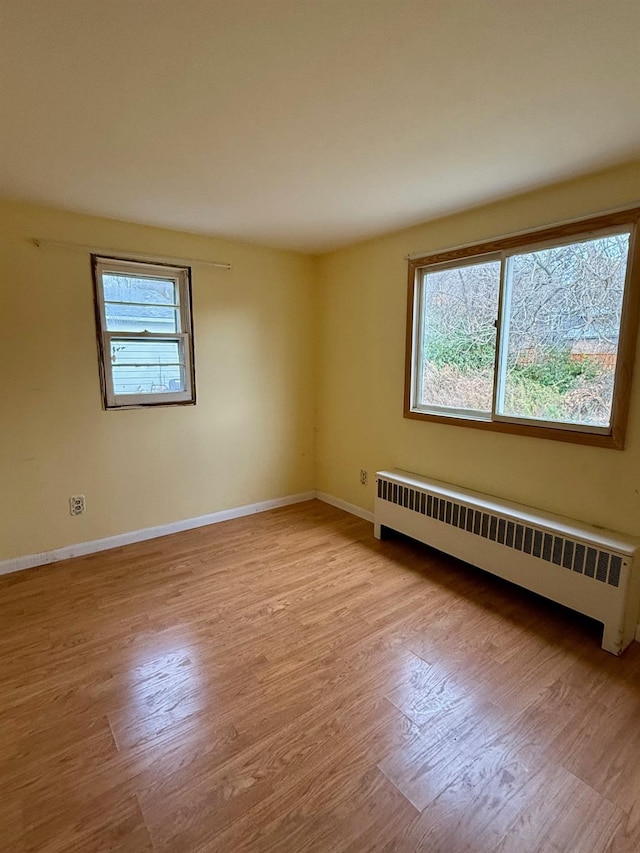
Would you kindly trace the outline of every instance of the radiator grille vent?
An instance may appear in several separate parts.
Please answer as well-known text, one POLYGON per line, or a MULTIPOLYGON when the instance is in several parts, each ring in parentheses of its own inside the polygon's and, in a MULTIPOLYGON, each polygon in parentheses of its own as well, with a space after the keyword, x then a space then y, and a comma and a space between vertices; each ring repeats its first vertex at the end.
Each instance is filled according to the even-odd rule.
POLYGON ((378 478, 378 497, 441 522, 549 562, 615 587, 619 587, 622 564, 622 557, 546 531, 450 500, 432 495, 406 486, 378 478))

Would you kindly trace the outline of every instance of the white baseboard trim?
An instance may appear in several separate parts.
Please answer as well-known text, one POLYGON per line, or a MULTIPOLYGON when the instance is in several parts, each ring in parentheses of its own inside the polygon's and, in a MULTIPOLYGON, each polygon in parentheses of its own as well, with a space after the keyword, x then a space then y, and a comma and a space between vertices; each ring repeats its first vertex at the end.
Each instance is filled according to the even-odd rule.
POLYGON ((220 511, 202 516, 169 523, 86 542, 79 543, 48 551, 17 557, 0 562, 0 575, 61 561, 163 536, 178 532, 209 525, 314 499, 316 495, 315 491, 306 492, 220 511))
POLYGON ((637 627, 636 631, 635 640, 638 642, 640 642, 640 623, 637 627))
POLYGON ((368 511, 358 506, 323 492, 318 491, 316 494, 317 499, 348 512, 369 522, 373 523, 374 519, 373 512, 368 511))

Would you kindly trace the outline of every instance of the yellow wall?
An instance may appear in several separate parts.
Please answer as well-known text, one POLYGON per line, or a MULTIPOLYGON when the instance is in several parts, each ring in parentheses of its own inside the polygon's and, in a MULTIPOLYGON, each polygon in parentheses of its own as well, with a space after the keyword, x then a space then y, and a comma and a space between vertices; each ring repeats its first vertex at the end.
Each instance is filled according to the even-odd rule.
POLYGON ((626 450, 622 452, 403 419, 404 345, 405 341, 407 254, 450 247, 599 212, 638 201, 640 197, 640 161, 623 167, 441 219, 322 257, 319 271, 320 327, 317 465, 317 489, 369 510, 373 508, 374 484, 372 475, 367 488, 359 485, 359 471, 398 467, 620 531, 640 535, 640 364, 636 368, 626 450))
POLYGON ((231 242, 5 202, 0 203, 0 560, 51 549, 314 489, 315 304, 313 259, 231 242), (103 412, 98 375, 89 253, 62 248, 36 248, 27 241, 32 236, 142 253, 217 259, 233 264, 231 272, 200 265, 193 266, 193 297, 198 401, 197 406, 103 412), (74 493, 86 495, 87 514, 71 518, 67 498, 74 493))
POLYGON ((637 201, 640 196, 640 162, 435 221, 315 259, 243 244, 8 202, 0 202, 0 439, 0 561, 314 489, 371 510, 376 469, 399 467, 640 536, 640 364, 636 369, 626 451, 622 452, 407 420, 402 417, 407 253, 434 250, 590 214, 637 201), (193 289, 198 402, 197 406, 103 412, 98 377, 89 253, 63 248, 34 248, 29 237, 76 242, 137 253, 219 259, 233 264, 231 272, 194 264, 193 289), (69 495, 85 494, 87 514, 72 519, 67 508, 69 495), (370 471, 369 486, 359 485, 360 467, 370 471))

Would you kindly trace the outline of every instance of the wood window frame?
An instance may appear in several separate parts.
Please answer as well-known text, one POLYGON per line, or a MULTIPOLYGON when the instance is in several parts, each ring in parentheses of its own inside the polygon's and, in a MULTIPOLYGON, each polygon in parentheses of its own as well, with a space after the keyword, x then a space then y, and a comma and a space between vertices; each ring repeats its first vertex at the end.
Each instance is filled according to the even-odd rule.
POLYGON ((167 406, 196 405, 196 396, 191 271, 191 266, 176 265, 160 261, 143 260, 92 254, 91 258, 99 369, 103 408, 107 410, 115 410, 167 406), (102 276, 105 271, 126 274, 169 279, 175 282, 179 296, 180 331, 176 333, 116 331, 107 330, 102 276), (110 350, 111 338, 124 339, 141 339, 177 342, 185 360, 184 378, 185 390, 135 394, 116 394, 114 390, 110 350))
MULTIPOLYGON (((639 235, 640 207, 633 208, 576 220, 559 225, 537 229, 409 259, 405 361, 404 418, 496 432, 528 436, 615 449, 624 449, 640 310, 640 239, 639 235), (477 419, 446 414, 427 413, 413 409, 414 366, 421 272, 427 267, 459 261, 463 262, 520 248, 528 248, 535 244, 568 242, 571 237, 588 239, 590 235, 616 228, 629 228, 631 232, 622 310, 610 426, 607 432, 590 432, 549 422, 541 425, 534 422, 477 419)), ((498 339, 503 331, 498 327, 498 339)))

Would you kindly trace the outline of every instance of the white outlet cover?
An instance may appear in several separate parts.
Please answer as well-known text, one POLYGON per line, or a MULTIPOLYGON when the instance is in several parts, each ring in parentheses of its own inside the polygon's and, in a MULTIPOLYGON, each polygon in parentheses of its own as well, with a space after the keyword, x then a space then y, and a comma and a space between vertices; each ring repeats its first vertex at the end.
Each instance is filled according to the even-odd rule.
POLYGON ((70 515, 75 516, 81 514, 85 511, 85 499, 84 495, 79 495, 77 496, 71 496, 69 499, 70 515))

